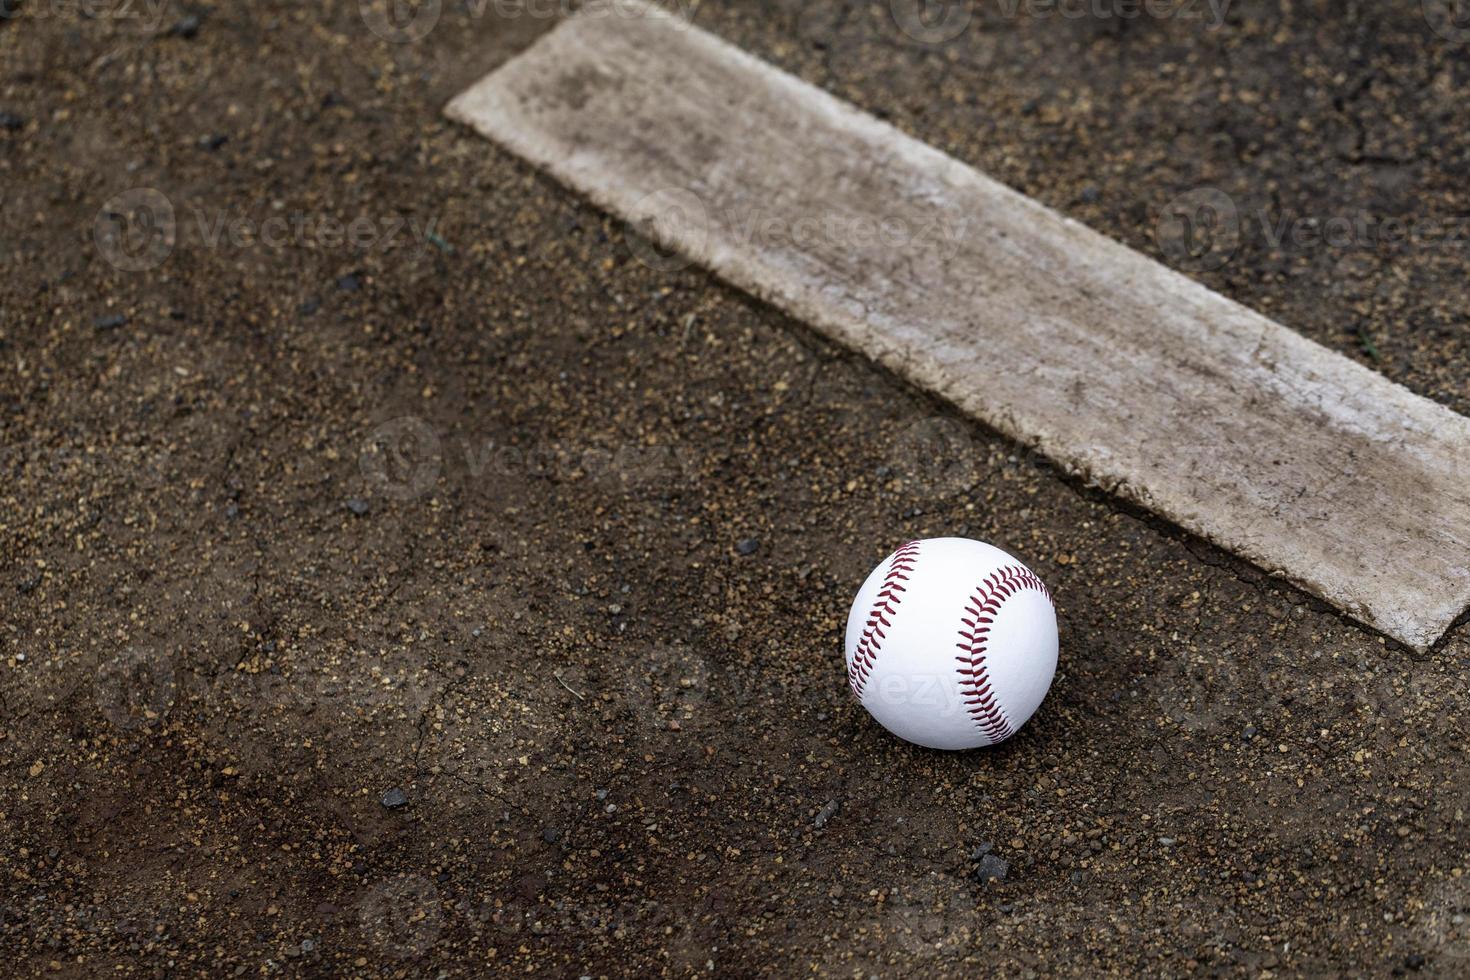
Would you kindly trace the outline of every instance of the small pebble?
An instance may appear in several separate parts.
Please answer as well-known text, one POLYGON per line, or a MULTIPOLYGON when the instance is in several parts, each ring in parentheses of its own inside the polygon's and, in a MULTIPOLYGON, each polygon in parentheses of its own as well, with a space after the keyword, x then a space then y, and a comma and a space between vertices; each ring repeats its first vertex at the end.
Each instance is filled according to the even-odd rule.
POLYGON ((739 541, 736 546, 738 554, 747 556, 756 552, 759 547, 759 543, 757 539, 753 538, 747 538, 739 541))
POLYGON ((814 826, 818 829, 822 829, 840 809, 840 802, 834 799, 827 802, 818 813, 814 821, 814 826))
POLYGON ((561 838, 561 832, 558 828, 552 827, 548 827, 543 830, 542 834, 543 840, 549 843, 555 843, 561 838))
POLYGON ((190 14, 182 18, 171 27, 168 33, 173 36, 189 39, 196 38, 202 23, 200 16, 190 14))
POLYGON ((367 501, 360 498, 349 498, 345 503, 348 510, 356 516, 363 516, 367 514, 369 510, 369 505, 367 501))
POLYGON ((988 882, 993 881, 1002 882, 1006 880, 1009 868, 1008 862, 992 854, 987 854, 980 861, 974 876, 981 882, 988 882))
POLYGON ((25 122, 23 118, 8 111, 0 111, 0 128, 9 131, 16 131, 22 128, 25 122))
POLYGON ((361 286, 361 279, 355 274, 350 274, 337 279, 337 285, 340 290, 347 292, 355 292, 359 290, 361 286))
POLYGON ((408 801, 406 794, 401 788, 394 787, 383 794, 380 800, 381 805, 388 809, 397 809, 406 805, 408 801))
POLYGON ((126 324, 128 318, 123 314, 109 314, 111 315, 101 316, 94 318, 94 327, 99 330, 110 330, 118 328, 126 324))

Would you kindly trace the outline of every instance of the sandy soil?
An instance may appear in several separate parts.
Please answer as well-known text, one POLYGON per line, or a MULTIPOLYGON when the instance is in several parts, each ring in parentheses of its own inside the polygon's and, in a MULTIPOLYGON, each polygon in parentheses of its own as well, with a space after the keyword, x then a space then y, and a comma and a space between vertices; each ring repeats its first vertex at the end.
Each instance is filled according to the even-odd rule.
MULTIPOLYGON (((968 975, 1460 973, 1470 968, 1464 627, 1419 659, 1245 564, 1088 488, 695 269, 660 269, 629 231, 438 114, 446 99, 550 27, 547 9, 452 3, 417 44, 384 42, 355 3, 94 7, 28 0, 0 8, 0 359, 0 942, 23 975, 968 975), (1038 717, 1001 749, 948 755, 898 744, 849 699, 839 641, 849 599, 868 569, 902 539, 953 534, 984 538, 1019 555, 1054 588, 1062 631, 1062 670, 1038 717)), ((1467 255, 1466 37, 1419 2, 1323 3, 1235 3, 1219 29, 1179 18, 1043 16, 1034 6, 979 3, 962 31, 900 29, 888 4, 702 3, 696 22, 1458 411, 1470 411, 1467 255), (1173 250, 1153 234, 1160 213, 1206 186, 1231 196, 1240 233, 1202 254, 1173 250), (1422 230, 1413 241, 1309 234, 1342 218, 1371 229, 1394 217, 1422 230)))

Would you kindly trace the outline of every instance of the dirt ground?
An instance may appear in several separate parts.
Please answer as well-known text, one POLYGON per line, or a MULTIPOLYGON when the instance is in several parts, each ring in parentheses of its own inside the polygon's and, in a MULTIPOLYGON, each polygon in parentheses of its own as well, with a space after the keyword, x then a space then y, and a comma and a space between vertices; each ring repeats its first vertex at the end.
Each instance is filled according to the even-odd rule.
MULTIPOLYGON (((152 5, 141 0, 0 0, 0 555, 0 946, 17 974, 50 976, 927 975, 1464 975, 1470 968, 1464 626, 1420 658, 1224 553, 1091 489, 697 270, 662 267, 625 227, 439 115, 448 98, 552 27, 557 4, 445 3, 437 26, 413 44, 382 40, 356 2, 152 5), (952 755, 896 742, 849 697, 840 646, 848 602, 867 571, 901 540, 945 534, 985 538, 1025 560, 1056 593, 1063 649, 1056 685, 1037 716, 1002 748, 952 755)), ((705 2, 694 21, 1433 399, 1470 412, 1469 246, 1444 231, 1470 214, 1470 38, 1440 1, 1235 3, 1219 28, 1177 16, 1062 16, 1042 6, 977 0, 963 30, 915 29, 904 5, 705 2), (1241 211, 1239 240, 1201 259, 1154 236, 1159 214, 1206 187, 1224 191, 1241 211), (1360 216, 1442 228, 1409 240, 1318 238, 1309 229, 1360 216)))

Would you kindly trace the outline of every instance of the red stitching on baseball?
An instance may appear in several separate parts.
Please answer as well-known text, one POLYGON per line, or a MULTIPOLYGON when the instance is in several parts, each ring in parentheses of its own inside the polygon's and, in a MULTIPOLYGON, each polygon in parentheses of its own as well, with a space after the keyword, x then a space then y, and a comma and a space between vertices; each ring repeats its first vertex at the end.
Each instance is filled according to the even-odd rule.
POLYGON ((964 666, 957 669, 962 694, 973 722, 993 745, 1013 735, 1014 730, 1003 708, 993 695, 986 660, 990 629, 1005 602, 1024 589, 1037 590, 1051 602, 1051 595, 1046 585, 1030 571, 1018 565, 1007 565, 995 571, 981 583, 965 608, 968 615, 961 620, 967 628, 958 632, 963 641, 955 645, 967 655, 954 658, 964 666))
POLYGON ((881 650, 881 642, 887 636, 879 626, 892 627, 892 622, 883 616, 894 616, 906 588, 900 583, 908 581, 910 573, 914 571, 919 549, 919 541, 910 541, 901 546, 892 556, 880 590, 871 609, 862 634, 849 665, 849 680, 854 694, 860 698, 868 678, 881 650))

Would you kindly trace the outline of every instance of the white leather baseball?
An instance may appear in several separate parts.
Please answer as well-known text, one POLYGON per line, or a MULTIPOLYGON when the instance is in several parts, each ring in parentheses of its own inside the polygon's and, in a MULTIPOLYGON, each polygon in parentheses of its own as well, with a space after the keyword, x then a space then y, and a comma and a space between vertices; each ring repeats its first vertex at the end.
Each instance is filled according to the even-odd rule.
POLYGON ((995 744, 1015 733, 1039 707, 1053 681, 1059 652, 1056 618, 1049 590, 1024 564, 989 544, 960 537, 910 541, 887 558, 868 576, 853 603, 846 627, 846 658, 850 685, 863 706, 890 732, 913 743, 936 749, 967 749, 995 744))

